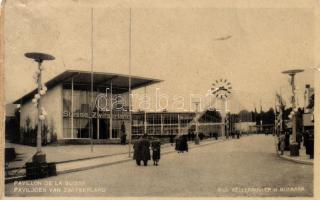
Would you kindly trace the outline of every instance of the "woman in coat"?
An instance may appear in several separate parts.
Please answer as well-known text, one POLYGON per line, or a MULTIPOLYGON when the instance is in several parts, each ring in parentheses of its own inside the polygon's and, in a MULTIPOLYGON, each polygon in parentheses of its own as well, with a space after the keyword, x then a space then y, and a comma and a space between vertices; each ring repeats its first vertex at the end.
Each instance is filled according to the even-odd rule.
POLYGON ((183 135, 181 140, 182 150, 183 151, 189 152, 188 151, 188 145, 187 141, 188 143, 187 136, 188 135, 183 135))
POLYGON ((160 161, 161 148, 161 144, 159 140, 157 139, 153 141, 152 141, 151 145, 152 149, 152 158, 154 162, 154 165, 158 165, 159 159, 160 161))
POLYGON ((135 159, 138 166, 139 164, 140 166, 141 160, 143 161, 145 166, 147 166, 147 163, 151 156, 150 155, 150 143, 148 139, 147 139, 145 135, 143 137, 139 138, 139 139, 134 145, 134 154, 133 159, 135 159))
POLYGON ((187 135, 183 135, 179 137, 176 140, 176 145, 175 149, 179 152, 177 153, 183 153, 185 151, 189 152, 188 151, 188 146, 187 139, 187 135))

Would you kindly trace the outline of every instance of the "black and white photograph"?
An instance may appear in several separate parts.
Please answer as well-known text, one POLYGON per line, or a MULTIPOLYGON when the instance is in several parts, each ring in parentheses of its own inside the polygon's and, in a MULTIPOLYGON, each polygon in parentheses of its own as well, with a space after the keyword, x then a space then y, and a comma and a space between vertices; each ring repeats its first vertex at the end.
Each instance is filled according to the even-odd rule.
POLYGON ((84 197, 159 198, 276 197, 316 199, 318 195, 319 177, 317 140, 319 132, 317 128, 317 109, 315 101, 318 97, 320 70, 319 25, 320 13, 318 2, 313 0, 257 1, 248 0, 240 1, 230 0, 226 1, 156 0, 152 1, 100 0, 95 1, 73 0, 42 1, 38 0, 2 0, 1 15, 1 86, 3 125, 2 143, 3 147, 3 197, 84 197))

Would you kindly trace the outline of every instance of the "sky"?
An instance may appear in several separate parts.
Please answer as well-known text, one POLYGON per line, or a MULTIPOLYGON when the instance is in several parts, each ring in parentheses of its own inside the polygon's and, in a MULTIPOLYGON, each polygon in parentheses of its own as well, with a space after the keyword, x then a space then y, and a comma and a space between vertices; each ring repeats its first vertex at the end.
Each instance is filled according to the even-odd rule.
MULTIPOLYGON (((212 87, 212 83, 221 78, 230 81, 232 85, 232 93, 228 100, 229 111, 237 112, 243 109, 253 110, 255 108, 260 109, 260 103, 264 110, 275 106, 275 92, 281 92, 289 105, 290 90, 288 76, 280 73, 284 70, 298 68, 307 69, 302 73, 296 76, 298 104, 303 107, 303 96, 305 84, 314 84, 314 71, 308 68, 316 67, 315 51, 316 33, 315 26, 316 20, 312 6, 263 6, 259 5, 247 6, 235 5, 227 6, 199 1, 199 4, 181 4, 177 1, 162 3, 149 1, 146 5, 132 5, 131 26, 131 36, 132 46, 131 69, 132 75, 161 79, 161 83, 148 87, 146 91, 151 100, 151 110, 155 110, 157 104, 155 99, 157 94, 168 97, 168 107, 163 101, 158 105, 172 111, 183 111, 174 104, 177 99, 184 99, 183 112, 194 109, 193 101, 195 96, 204 96, 212 87)), ((93 39, 93 71, 129 74, 129 7, 103 3, 93 8, 93 18, 91 22, 91 4, 84 1, 58 1, 49 3, 19 0, 7 2, 5 9, 5 103, 10 103, 36 87, 32 76, 37 65, 23 56, 25 52, 36 51, 50 53, 56 57, 55 61, 45 62, 44 81, 48 80, 68 69, 89 71, 91 67, 91 35, 93 39), (91 31, 93 22, 93 34, 91 31)), ((144 88, 134 92, 138 94, 144 94, 144 88)), ((209 103, 204 100, 202 107, 209 103)))

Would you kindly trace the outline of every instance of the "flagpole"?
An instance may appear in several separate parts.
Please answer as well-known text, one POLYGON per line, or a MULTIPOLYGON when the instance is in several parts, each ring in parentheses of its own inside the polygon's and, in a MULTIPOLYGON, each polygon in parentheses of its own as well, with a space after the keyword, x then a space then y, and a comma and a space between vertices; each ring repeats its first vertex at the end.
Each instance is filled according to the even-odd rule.
POLYGON ((91 8, 91 98, 90 115, 89 113, 90 119, 90 140, 91 146, 90 144, 91 150, 92 153, 93 151, 93 120, 92 116, 93 108, 94 104, 93 106, 93 8, 91 8))
POLYGON ((131 9, 130 7, 130 12, 129 29, 129 99, 128 97, 129 111, 129 142, 128 146, 129 150, 129 157, 131 157, 131 152, 132 134, 132 116, 131 109, 132 111, 131 104, 132 104, 131 99, 131 51, 132 45, 131 41, 132 33, 131 35, 132 30, 131 23, 131 9))
POLYGON ((144 107, 145 105, 144 112, 144 134, 147 134, 147 123, 146 118, 147 120, 146 108, 147 110, 146 105, 147 98, 146 94, 147 90, 146 92, 146 85, 144 88, 144 102, 145 100, 144 104, 145 103, 144 107))

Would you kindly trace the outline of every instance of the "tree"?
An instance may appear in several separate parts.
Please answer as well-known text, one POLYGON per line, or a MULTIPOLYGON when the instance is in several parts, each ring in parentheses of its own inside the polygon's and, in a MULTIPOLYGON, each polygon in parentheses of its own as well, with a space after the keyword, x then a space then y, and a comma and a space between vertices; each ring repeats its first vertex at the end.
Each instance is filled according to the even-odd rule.
POLYGON ((263 112, 262 114, 262 118, 263 124, 274 124, 275 118, 275 113, 273 108, 270 108, 267 112, 263 112))
POLYGON ((242 122, 251 122, 252 120, 252 116, 251 112, 250 112, 247 110, 241 110, 238 115, 239 115, 239 120, 242 122))

